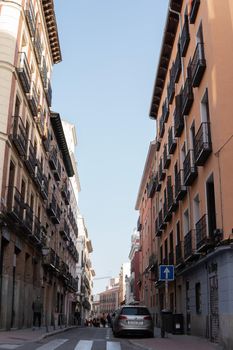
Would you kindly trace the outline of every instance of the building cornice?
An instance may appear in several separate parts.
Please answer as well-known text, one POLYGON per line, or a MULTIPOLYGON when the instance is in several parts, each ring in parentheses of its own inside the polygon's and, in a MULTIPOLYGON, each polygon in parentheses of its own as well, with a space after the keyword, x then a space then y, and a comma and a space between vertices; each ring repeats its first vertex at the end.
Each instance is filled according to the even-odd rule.
POLYGON ((179 15, 178 15, 181 11, 183 0, 170 0, 164 32, 162 42, 159 61, 157 69, 156 77, 152 96, 152 100, 149 115, 151 119, 157 119, 157 115, 164 86, 167 73, 174 42, 179 21, 179 15))
POLYGON ((62 61, 61 51, 60 46, 58 32, 55 13, 54 8, 54 1, 52 0, 42 0, 42 6, 45 20, 46 24, 49 42, 52 55, 52 59, 54 64, 58 63, 62 61))

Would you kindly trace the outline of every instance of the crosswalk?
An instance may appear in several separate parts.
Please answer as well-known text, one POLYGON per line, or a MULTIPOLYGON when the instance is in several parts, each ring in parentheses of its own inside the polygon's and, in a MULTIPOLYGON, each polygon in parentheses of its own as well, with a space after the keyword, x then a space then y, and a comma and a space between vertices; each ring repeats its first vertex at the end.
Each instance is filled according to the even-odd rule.
MULTIPOLYGON (((57 339, 52 340, 38 347, 34 348, 34 350, 54 350, 60 347, 62 347, 59 349, 64 349, 67 347, 65 346, 61 346, 64 345, 70 340, 68 339, 61 339, 57 338, 57 339)), ((73 350, 94 350, 95 342, 100 342, 96 340, 79 340, 75 346, 74 346, 73 350)), ((109 341, 107 340, 104 342, 106 343, 105 348, 101 349, 104 350, 121 350, 121 346, 120 342, 109 341)), ((23 345, 4 344, 0 344, 0 349, 8 350, 13 350, 21 347, 23 349, 23 345)), ((71 349, 71 347, 68 348, 71 349)))

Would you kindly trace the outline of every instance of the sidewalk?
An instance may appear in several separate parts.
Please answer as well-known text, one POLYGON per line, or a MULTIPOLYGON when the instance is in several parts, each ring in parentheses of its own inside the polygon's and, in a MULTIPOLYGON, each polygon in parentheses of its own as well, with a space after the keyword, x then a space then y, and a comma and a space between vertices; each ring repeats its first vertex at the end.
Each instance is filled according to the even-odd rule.
POLYGON ((223 348, 217 344, 212 343, 207 340, 208 339, 193 336, 189 335, 178 335, 166 334, 165 338, 161 338, 160 333, 160 328, 155 328, 155 333, 154 331, 155 337, 153 338, 146 338, 134 339, 129 342, 140 347, 145 350, 222 350, 223 348))
POLYGON ((64 332, 70 329, 76 328, 81 326, 66 326, 68 327, 62 326, 63 327, 57 326, 55 330, 54 327, 50 326, 46 331, 46 327, 40 327, 42 328, 35 327, 35 331, 31 328, 13 330, 9 331, 0 331, 0 344, 8 344, 21 345, 26 343, 27 342, 38 341, 49 336, 59 333, 64 332))

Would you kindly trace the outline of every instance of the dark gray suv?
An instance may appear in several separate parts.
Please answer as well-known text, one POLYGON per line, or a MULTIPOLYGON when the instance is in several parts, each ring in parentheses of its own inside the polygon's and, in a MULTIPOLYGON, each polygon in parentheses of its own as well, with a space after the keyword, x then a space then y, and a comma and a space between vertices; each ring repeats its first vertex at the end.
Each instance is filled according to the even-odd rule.
POLYGON ((153 321, 150 313, 147 307, 139 305, 122 305, 116 312, 115 317, 113 321, 112 327, 114 336, 118 337, 118 336, 126 334, 144 335, 150 337, 154 337, 154 330, 153 321))

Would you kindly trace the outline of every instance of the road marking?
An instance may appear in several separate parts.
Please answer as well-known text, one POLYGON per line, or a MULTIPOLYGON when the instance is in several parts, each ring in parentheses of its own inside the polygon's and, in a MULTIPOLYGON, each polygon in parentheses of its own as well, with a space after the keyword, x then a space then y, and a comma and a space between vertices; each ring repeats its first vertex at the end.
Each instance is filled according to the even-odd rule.
POLYGON ((121 346, 119 342, 107 342, 107 346, 106 350, 121 350, 121 346))
POLYGON ((35 349, 38 350, 53 350, 57 348, 61 345, 68 341, 68 339, 56 339, 54 340, 53 340, 44 345, 37 348, 35 349))
POLYGON ((5 344, 1 344, 0 347, 0 349, 7 349, 12 350, 17 348, 22 345, 5 344))
POLYGON ((106 339, 109 340, 111 336, 111 332, 110 329, 107 330, 106 339))
POLYGON ((74 350, 91 350, 93 342, 94 341, 84 340, 80 340, 77 344, 74 350))

